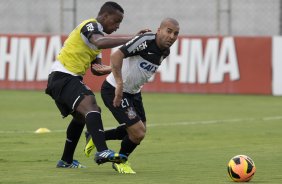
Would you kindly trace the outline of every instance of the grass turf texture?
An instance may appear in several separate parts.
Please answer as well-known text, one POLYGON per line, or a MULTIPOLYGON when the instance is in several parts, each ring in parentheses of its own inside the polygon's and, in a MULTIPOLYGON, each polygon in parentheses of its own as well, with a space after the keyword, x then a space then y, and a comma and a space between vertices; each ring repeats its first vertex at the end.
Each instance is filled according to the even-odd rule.
MULTIPOLYGON (((282 149, 282 97, 262 96, 222 95, 158 94, 143 94, 143 100, 146 108, 148 129, 146 137, 140 146, 135 151, 130 158, 132 168, 138 173, 134 175, 122 175, 115 172, 109 163, 99 166, 94 163, 93 158, 86 158, 83 153, 83 149, 85 142, 84 136, 82 136, 74 157, 88 167, 84 169, 55 169, 56 162, 61 158, 65 137, 65 131, 70 118, 62 119, 52 100, 41 91, 9 91, 1 90, 0 95, 0 122, 1 126, 0 133, 0 184, 21 183, 31 184, 46 183, 75 184, 79 183, 120 184, 170 184, 174 183, 183 184, 211 184, 232 183, 227 173, 227 163, 234 155, 243 154, 250 156, 256 164, 257 171, 251 183, 259 183, 280 184, 282 180, 281 167, 282 159, 281 155, 282 149), (41 127, 51 129, 52 133, 36 134, 32 132, 41 127)), ((102 108, 102 117, 106 128, 118 125, 101 101, 100 94, 96 94, 98 102, 102 108)), ((107 145, 115 150, 119 149, 119 141, 110 141, 107 145)))

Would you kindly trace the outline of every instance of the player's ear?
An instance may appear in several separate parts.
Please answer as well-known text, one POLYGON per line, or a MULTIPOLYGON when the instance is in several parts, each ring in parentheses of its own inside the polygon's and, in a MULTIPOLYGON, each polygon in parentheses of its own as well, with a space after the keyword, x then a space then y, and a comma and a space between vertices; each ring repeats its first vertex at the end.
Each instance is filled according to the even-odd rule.
POLYGON ((107 20, 108 16, 109 18, 109 13, 105 12, 103 16, 104 21, 107 20))
POLYGON ((102 23, 103 22, 107 19, 108 13, 104 12, 104 13, 100 15, 101 19, 102 23))
POLYGON ((160 33, 161 28, 158 28, 157 31, 157 33, 160 33))

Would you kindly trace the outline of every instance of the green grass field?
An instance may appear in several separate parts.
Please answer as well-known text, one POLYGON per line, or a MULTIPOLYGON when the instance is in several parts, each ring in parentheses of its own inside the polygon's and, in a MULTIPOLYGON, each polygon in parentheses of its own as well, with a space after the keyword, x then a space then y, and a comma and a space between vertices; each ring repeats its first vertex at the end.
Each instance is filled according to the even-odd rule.
MULTIPOLYGON (((240 154, 246 154, 253 159, 257 167, 257 171, 251 183, 266 184, 282 184, 282 97, 263 96, 221 95, 160 94, 142 94, 147 114, 148 131, 145 139, 130 157, 132 168, 138 173, 134 175, 122 175, 115 172, 109 163, 99 166, 94 163, 93 158, 86 158, 83 153, 83 148, 85 141, 83 135, 80 141, 75 155, 76 159, 87 165, 87 169, 55 169, 56 162, 60 159, 65 139, 65 131, 70 118, 62 119, 51 98, 39 91, 2 91, 0 93, 0 184, 7 184, 13 183, 38 184, 48 183, 65 184, 91 183, 104 184, 215 184, 232 183, 227 174, 227 163, 231 157, 240 154), (34 130, 43 127, 50 129, 52 133, 35 134, 34 130)), ((117 124, 102 102, 98 93, 97 98, 103 113, 104 126, 108 128, 116 126, 117 124)), ((120 142, 116 141, 108 142, 108 146, 118 151, 120 142)))

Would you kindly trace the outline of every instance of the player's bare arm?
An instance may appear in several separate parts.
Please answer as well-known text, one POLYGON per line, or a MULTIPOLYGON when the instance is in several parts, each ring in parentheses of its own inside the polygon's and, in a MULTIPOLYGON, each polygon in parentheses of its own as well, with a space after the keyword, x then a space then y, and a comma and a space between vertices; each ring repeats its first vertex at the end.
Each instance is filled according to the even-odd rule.
POLYGON ((103 49, 112 48, 121 45, 125 43, 131 39, 131 37, 118 37, 104 36, 97 34, 93 34, 90 39, 90 42, 94 44, 98 49, 103 49))
POLYGON ((124 54, 119 50, 118 50, 112 54, 111 58, 111 62, 112 72, 114 76, 116 82, 115 97, 113 102, 113 106, 116 107, 120 106, 123 94, 123 81, 121 72, 122 64, 124 56, 124 54))
MULTIPOLYGON (((98 49, 104 49, 116 47, 120 45, 122 45, 126 43, 127 42, 133 38, 131 37, 120 37, 104 36, 100 34, 93 34, 90 39, 90 42, 94 44, 98 49)), ((149 29, 143 29, 139 31, 134 37, 138 35, 146 33, 152 31, 149 29)))

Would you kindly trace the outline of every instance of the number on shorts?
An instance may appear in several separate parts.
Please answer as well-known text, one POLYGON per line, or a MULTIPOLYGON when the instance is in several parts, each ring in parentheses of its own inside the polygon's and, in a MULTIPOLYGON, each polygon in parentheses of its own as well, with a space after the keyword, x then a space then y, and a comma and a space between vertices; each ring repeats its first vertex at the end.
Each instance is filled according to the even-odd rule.
POLYGON ((121 100, 121 104, 122 108, 124 108, 128 106, 129 106, 128 100, 125 98, 121 100))

